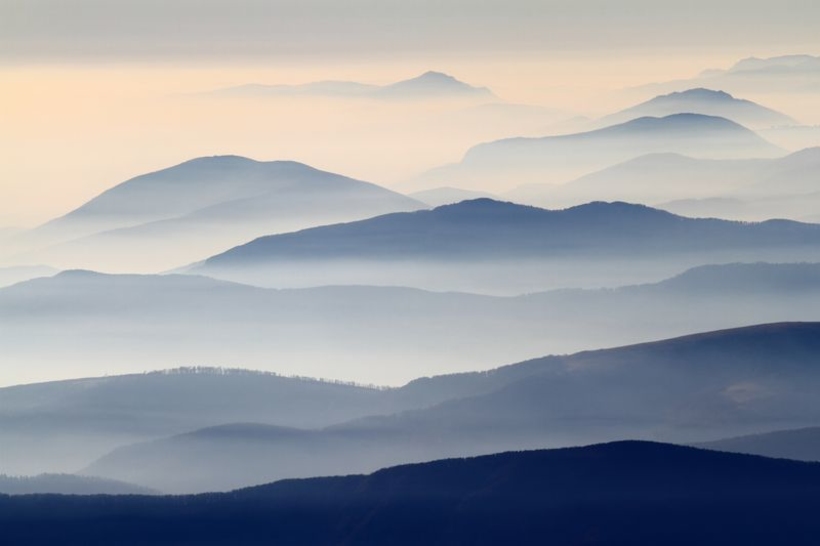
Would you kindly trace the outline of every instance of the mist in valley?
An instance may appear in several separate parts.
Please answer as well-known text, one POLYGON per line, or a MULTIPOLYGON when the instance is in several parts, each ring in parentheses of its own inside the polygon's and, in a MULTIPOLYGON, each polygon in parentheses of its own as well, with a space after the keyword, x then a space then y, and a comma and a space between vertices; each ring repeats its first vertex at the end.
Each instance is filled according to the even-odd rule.
POLYGON ((28 6, 0 1, 0 82, 6 99, 0 111, 0 457, 0 522, 19 543, 48 544, 62 532, 66 543, 215 543, 255 544, 277 537, 286 543, 501 543, 474 515, 494 520, 521 544, 598 537, 605 543, 677 543, 670 533, 688 513, 693 544, 699 529, 738 534, 738 513, 767 513, 747 535, 795 543, 811 535, 820 452, 820 368, 820 56, 810 7, 672 6, 629 1, 616 7, 529 2, 424 5, 370 2, 207 2, 193 12, 180 3, 112 3, 84 0, 72 9, 50 0, 28 6))

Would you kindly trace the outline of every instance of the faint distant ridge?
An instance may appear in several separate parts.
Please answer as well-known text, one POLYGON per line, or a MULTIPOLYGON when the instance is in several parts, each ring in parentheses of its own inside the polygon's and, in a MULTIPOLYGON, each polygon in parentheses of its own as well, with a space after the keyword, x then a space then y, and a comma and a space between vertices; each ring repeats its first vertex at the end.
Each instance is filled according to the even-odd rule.
POLYGON ((688 113, 722 117, 748 127, 766 127, 797 124, 795 120, 781 113, 748 100, 737 98, 724 91, 700 87, 658 96, 642 103, 605 117, 599 121, 603 124, 608 125, 646 116, 661 117, 676 114, 688 113))
POLYGON ((706 265, 692 268, 674 277, 657 284, 662 287, 688 291, 713 292, 718 288, 725 292, 742 292, 746 291, 765 292, 778 291, 805 295, 811 292, 820 290, 820 263, 761 263, 736 263, 716 265, 706 265))
POLYGON ((88 476, 69 474, 40 474, 36 476, 9 476, 0 474, 0 494, 12 495, 49 494, 78 495, 148 495, 159 494, 156 490, 131 484, 121 481, 88 476))
MULTIPOLYGON (((808 148, 782 157, 735 160, 731 159, 699 159, 672 153, 647 154, 606 168, 561 185, 541 184, 523 185, 503 195, 513 200, 537 205, 544 204, 552 207, 587 202, 593 199, 659 204, 666 209, 669 203, 678 200, 689 200, 727 198, 735 200, 739 197, 754 198, 794 195, 807 196, 820 190, 820 148, 808 148)), ((773 214, 773 207, 767 207, 767 219, 776 216, 799 219, 786 211, 773 214)), ((703 214, 671 210, 686 216, 722 216, 718 213, 703 214)), ((801 202, 801 209, 812 210, 810 199, 801 202)))
POLYGON ((798 54, 794 55, 788 55, 765 58, 750 57, 739 61, 726 71, 730 73, 772 73, 820 72, 820 56, 814 56, 806 54, 798 54))
POLYGON ((674 153, 706 158, 771 157, 782 155, 783 151, 744 126, 723 117, 692 113, 677 113, 661 117, 645 116, 595 130, 571 134, 530 138, 522 137, 503 139, 474 146, 465 155, 460 166, 487 168, 499 170, 535 167, 542 169, 574 165, 586 165, 588 170, 599 165, 604 166, 650 153, 674 153))
POLYGON ((720 451, 765 456, 763 457, 781 458, 806 461, 820 461, 820 427, 807 427, 805 428, 782 430, 758 434, 746 435, 697 444, 694 444, 698 447, 720 451))
POLYGON ((488 98, 495 97, 489 88, 472 86, 444 73, 432 71, 428 71, 418 77, 402 81, 380 88, 377 95, 387 98, 421 98, 447 95, 458 96, 476 96, 488 98))
POLYGON ((497 98, 489 88, 473 86, 457 79, 449 74, 435 71, 428 71, 416 77, 385 85, 375 85, 349 81, 323 81, 292 85, 281 84, 277 85, 249 84, 212 91, 206 94, 229 97, 261 97, 270 96, 289 97, 364 98, 388 100, 403 100, 449 98, 468 98, 472 97, 488 99, 497 98))

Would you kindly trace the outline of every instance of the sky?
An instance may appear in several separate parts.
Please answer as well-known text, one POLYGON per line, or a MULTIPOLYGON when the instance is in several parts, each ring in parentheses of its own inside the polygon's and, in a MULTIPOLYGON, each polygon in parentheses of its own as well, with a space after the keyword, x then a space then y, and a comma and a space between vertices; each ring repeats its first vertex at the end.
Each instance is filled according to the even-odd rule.
POLYGON ((616 91, 646 83, 694 76, 706 68, 726 68, 742 57, 801 53, 820 54, 820 4, 811 1, 785 0, 780 2, 601 0, 412 0, 0 0, 0 226, 33 226, 70 210, 103 190, 130 177, 199 156, 232 153, 263 159, 291 159, 391 186, 437 165, 458 160, 473 142, 467 128, 429 139, 429 127, 418 119, 436 120, 437 112, 319 102, 294 104, 227 103, 196 99, 191 94, 244 83, 299 83, 330 78, 388 84, 432 69, 446 72, 475 85, 489 86, 505 101, 546 106, 573 116, 598 116, 631 103, 616 91))
POLYGON ((0 52, 6 61, 54 60, 192 57, 258 57, 262 58, 403 55, 447 52, 469 54, 543 52, 568 49, 592 52, 617 48, 734 48, 754 44, 761 48, 786 47, 802 48, 816 44, 820 6, 811 0, 751 1, 723 0, 677 2, 641 0, 385 0, 1 0, 0 11, 0 52))

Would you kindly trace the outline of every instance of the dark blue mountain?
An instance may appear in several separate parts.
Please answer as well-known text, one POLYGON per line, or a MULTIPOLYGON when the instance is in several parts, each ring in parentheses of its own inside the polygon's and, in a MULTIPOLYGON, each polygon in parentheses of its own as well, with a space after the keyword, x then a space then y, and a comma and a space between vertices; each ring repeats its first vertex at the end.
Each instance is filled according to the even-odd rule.
POLYGON ((222 494, 159 498, 132 496, 64 497, 58 496, 0 497, 0 522, 6 542, 25 545, 84 544, 156 545, 160 544, 237 545, 286 544, 408 545, 591 544, 606 546, 645 544, 683 545, 768 544, 814 545, 820 529, 820 465, 771 459, 644 442, 621 442, 580 448, 510 453, 389 468, 368 475, 288 481, 222 494))

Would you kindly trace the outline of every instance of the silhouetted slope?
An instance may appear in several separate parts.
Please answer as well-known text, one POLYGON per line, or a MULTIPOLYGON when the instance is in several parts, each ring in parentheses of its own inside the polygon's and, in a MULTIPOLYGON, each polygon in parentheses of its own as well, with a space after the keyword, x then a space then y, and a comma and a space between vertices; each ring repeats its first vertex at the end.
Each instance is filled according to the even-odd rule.
POLYGON ((816 517, 820 495, 820 465, 698 450, 690 448, 641 442, 620 442, 581 448, 501 454, 469 459, 457 459, 385 469, 370 475, 281 482, 231 493, 186 497, 0 497, 0 523, 6 540, 33 545, 58 543, 109 544, 114 536, 119 544, 484 544, 590 544, 613 545, 642 544, 688 545, 693 544, 814 544, 820 525, 816 517))
POLYGON ((365 418, 313 431, 283 431, 278 428, 234 425, 215 430, 209 429, 119 449, 86 468, 85 472, 179 492, 227 489, 256 482, 284 477, 364 472, 387 465, 450 456, 483 454, 512 449, 566 446, 629 437, 688 442, 786 426, 803 426, 820 420, 815 394, 820 387, 820 369, 815 364, 820 345, 820 323, 785 323, 721 331, 632 346, 538 359, 481 373, 453 375, 414 382, 400 390, 449 391, 452 399, 428 408, 365 418), (219 469, 226 460, 241 461, 235 469, 219 469), (279 463, 274 468, 266 465, 272 459, 279 463))
POLYGON ((655 97, 642 103, 602 118, 600 122, 606 125, 610 125, 648 116, 659 117, 677 114, 688 113, 722 117, 748 127, 769 127, 777 125, 791 125, 797 123, 793 119, 781 113, 748 100, 736 98, 723 91, 701 88, 696 88, 655 97))
POLYGON ((724 439, 715 441, 698 444, 698 447, 722 451, 758 455, 769 457, 782 458, 807 461, 820 461, 820 427, 810 427, 792 430, 782 430, 771 432, 724 439))

